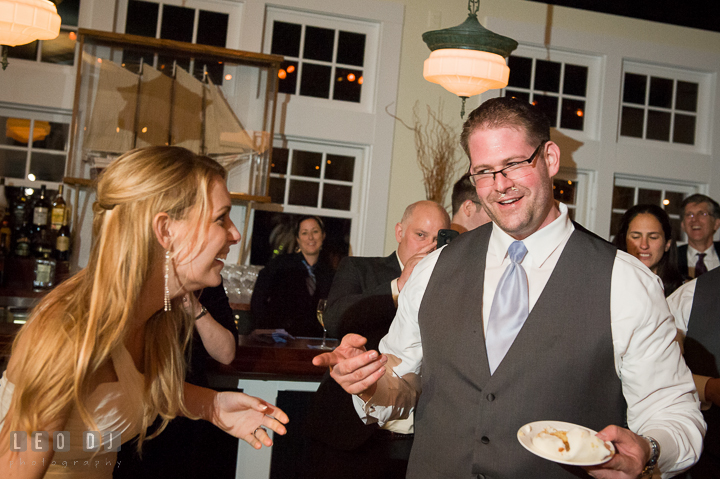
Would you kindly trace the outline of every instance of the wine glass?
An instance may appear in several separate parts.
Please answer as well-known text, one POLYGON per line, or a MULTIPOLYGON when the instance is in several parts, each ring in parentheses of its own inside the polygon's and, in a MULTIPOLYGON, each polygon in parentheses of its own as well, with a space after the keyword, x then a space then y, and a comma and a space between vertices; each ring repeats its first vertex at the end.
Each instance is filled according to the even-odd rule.
POLYGON ((316 311, 318 320, 323 329, 323 337, 321 345, 315 346, 311 345, 310 347, 314 349, 331 350, 334 349, 327 345, 326 342, 327 330, 324 324, 323 316, 326 309, 327 303, 327 299, 320 299, 316 311))

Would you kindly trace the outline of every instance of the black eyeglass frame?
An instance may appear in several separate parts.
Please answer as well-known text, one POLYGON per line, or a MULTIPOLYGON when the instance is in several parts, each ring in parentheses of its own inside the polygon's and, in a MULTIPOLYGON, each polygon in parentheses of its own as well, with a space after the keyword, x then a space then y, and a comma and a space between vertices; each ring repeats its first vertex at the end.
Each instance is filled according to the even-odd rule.
POLYGON ((492 175, 492 182, 486 186, 490 186, 495 183, 496 177, 497 174, 501 174, 506 178, 511 179, 518 179, 527 175, 514 178, 509 178, 506 172, 506 170, 514 171, 516 169, 522 169, 523 164, 527 163, 529 167, 533 162, 542 148, 549 140, 544 140, 537 147, 529 158, 518 162, 514 162, 499 170, 490 172, 485 171, 473 174, 468 172, 469 176, 469 179, 473 186, 477 186, 476 176, 482 175, 487 178, 490 177, 485 175, 492 175))

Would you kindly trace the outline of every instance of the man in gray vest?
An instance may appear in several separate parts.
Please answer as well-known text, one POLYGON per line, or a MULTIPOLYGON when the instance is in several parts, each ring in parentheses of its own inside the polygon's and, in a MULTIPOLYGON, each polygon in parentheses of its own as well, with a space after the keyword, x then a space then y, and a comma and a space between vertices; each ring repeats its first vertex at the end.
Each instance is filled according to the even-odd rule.
POLYGON ((717 268, 677 289, 667 300, 678 330, 683 338, 685 359, 692 372, 701 402, 701 407, 708 429, 705 437, 703 453, 696 465, 689 470, 686 477, 694 479, 710 479, 720 477, 720 290, 720 268, 717 268))
POLYGON ((348 334, 336 350, 313 359, 316 365, 333 366, 331 375, 353 398, 357 412, 364 421, 384 423, 415 411, 415 438, 408 469, 408 478, 572 478, 584 471, 544 460, 521 448, 516 432, 525 424, 540 420, 560 420, 599 430, 599 438, 614 442, 617 453, 610 461, 587 470, 597 478, 632 478, 653 473, 657 465, 665 478, 694 464, 700 452, 704 427, 692 377, 674 340, 676 331, 657 277, 638 261, 569 220, 567 207, 553 200, 552 179, 560 167, 560 148, 550 140, 549 122, 533 106, 514 98, 495 98, 484 103, 467 118, 460 141, 470 159, 470 173, 481 203, 493 222, 462 235, 420 262, 400 295, 397 315, 378 351, 364 351, 364 337, 348 334))

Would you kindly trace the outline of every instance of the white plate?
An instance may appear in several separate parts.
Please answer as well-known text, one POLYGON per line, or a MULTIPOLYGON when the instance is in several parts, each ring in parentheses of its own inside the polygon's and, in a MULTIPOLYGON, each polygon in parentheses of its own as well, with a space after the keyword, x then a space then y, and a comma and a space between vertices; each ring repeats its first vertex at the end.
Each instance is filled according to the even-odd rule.
POLYGON ((614 456, 615 450, 611 442, 605 441, 606 446, 610 449, 611 454, 598 462, 589 462, 569 461, 549 456, 536 448, 532 441, 537 434, 549 427, 562 431, 568 431, 574 428, 578 428, 586 430, 592 435, 596 435, 596 432, 588 428, 570 423, 558 421, 538 421, 524 425, 518 430, 517 437, 522 446, 532 453, 537 455, 545 459, 562 464, 578 466, 590 466, 599 465, 609 461, 614 456))

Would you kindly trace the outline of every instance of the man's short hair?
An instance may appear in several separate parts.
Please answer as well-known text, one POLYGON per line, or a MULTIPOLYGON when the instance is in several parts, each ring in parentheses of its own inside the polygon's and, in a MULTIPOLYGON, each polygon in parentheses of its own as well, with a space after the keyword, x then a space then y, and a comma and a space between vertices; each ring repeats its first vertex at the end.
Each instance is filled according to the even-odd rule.
POLYGON ((711 206, 711 213, 715 219, 720 218, 720 205, 714 200, 708 196, 701 194, 693 194, 684 199, 681 205, 684 214, 685 209, 688 204, 692 204, 705 203, 711 206))
POLYGON ((469 136, 477 129, 490 129, 511 128, 525 133, 527 142, 532 145, 537 145, 544 141, 550 141, 550 123, 541 110, 526 101, 511 97, 499 97, 485 101, 469 115, 463 126, 461 137, 461 146, 470 159, 469 146, 469 136))
POLYGON ((470 200, 477 205, 481 205, 475 188, 470 181, 470 177, 469 173, 466 173, 454 184, 452 194, 452 214, 455 215, 460 209, 465 201, 470 200))

